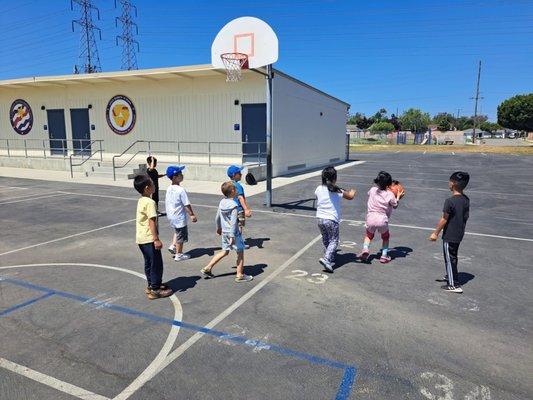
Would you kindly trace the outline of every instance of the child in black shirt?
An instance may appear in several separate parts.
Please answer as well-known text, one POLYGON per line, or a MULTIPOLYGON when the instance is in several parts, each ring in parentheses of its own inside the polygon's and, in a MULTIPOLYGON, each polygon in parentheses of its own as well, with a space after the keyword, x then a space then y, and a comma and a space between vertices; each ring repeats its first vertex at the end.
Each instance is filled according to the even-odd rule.
POLYGON ((457 266, 458 262, 458 250, 465 232, 466 223, 469 217, 469 199, 463 192, 469 181, 469 174, 465 172, 454 172, 449 179, 449 188, 453 194, 450 198, 446 199, 443 208, 443 214, 435 230, 428 239, 432 241, 436 241, 441 230, 443 230, 443 248, 446 271, 446 275, 443 281, 448 283, 441 287, 448 292, 462 293, 463 291, 460 285, 457 266))
POLYGON ((147 174, 151 179, 154 184, 155 189, 152 195, 152 199, 156 202, 156 210, 160 216, 158 205, 159 201, 159 186, 158 179, 166 175, 159 173, 156 168, 157 166, 157 159, 150 155, 147 159, 147 174))

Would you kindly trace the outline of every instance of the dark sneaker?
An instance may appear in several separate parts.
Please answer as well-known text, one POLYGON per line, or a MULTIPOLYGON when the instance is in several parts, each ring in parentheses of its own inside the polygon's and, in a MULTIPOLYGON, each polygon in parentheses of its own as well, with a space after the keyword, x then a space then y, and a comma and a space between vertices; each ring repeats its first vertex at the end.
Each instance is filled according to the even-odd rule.
POLYGON ((445 276, 444 276, 441 278, 436 279, 435 281, 438 282, 442 282, 446 283, 448 282, 448 278, 446 274, 445 276))
POLYGON ((150 299, 150 300, 162 298, 169 297, 173 294, 173 291, 170 289, 161 289, 157 290, 151 290, 150 293, 147 294, 148 299, 150 299))
POLYGON ((462 293, 463 293, 463 289, 459 286, 456 286, 444 285, 440 287, 447 292, 462 293))
POLYGON ((393 259, 389 256, 381 256, 379 260, 380 262, 380 263, 384 264, 388 263, 393 259))
POLYGON ((214 276, 210 269, 209 269, 205 267, 203 268, 202 268, 200 272, 203 274, 204 278, 209 279, 214 277, 214 276))
POLYGON ((333 272, 333 266, 334 264, 329 262, 323 258, 321 258, 320 257, 319 262, 324 268, 326 270, 329 272, 333 272))
POLYGON ((368 259, 369 255, 369 250, 367 249, 363 249, 361 253, 357 256, 362 260, 365 261, 368 259))

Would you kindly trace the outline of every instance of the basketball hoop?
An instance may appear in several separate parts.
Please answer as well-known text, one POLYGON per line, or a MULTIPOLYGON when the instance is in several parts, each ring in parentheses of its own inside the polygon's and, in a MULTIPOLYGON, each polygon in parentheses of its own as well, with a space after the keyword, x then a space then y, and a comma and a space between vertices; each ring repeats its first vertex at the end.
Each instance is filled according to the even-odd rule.
POLYGON ((241 71, 248 68, 248 56, 243 53, 224 53, 220 55, 220 57, 223 63, 227 73, 226 82, 237 82, 241 80, 242 76, 241 71))

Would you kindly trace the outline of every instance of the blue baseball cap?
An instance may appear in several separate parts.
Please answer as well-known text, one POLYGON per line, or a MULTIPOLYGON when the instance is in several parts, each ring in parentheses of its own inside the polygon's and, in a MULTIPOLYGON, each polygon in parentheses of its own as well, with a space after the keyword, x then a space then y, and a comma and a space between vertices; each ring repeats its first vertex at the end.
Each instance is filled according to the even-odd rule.
POLYGON ((170 179, 171 179, 176 175, 181 174, 182 172, 185 168, 185 166, 168 166, 166 170, 166 176, 170 179))
POLYGON ((231 165, 227 170, 227 174, 229 178, 233 178, 235 174, 240 173, 241 173, 242 169, 242 168, 235 165, 231 165))

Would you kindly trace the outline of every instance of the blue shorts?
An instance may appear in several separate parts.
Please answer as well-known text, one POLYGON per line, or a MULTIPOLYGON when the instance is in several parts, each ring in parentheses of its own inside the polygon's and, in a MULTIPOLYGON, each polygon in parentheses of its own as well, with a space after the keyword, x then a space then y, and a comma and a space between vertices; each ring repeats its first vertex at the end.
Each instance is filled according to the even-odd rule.
POLYGON ((221 244, 222 250, 227 251, 234 250, 238 252, 243 252, 245 247, 244 242, 241 234, 235 236, 235 240, 233 245, 230 245, 231 236, 230 238, 230 236, 226 234, 222 234, 221 240, 221 244))

